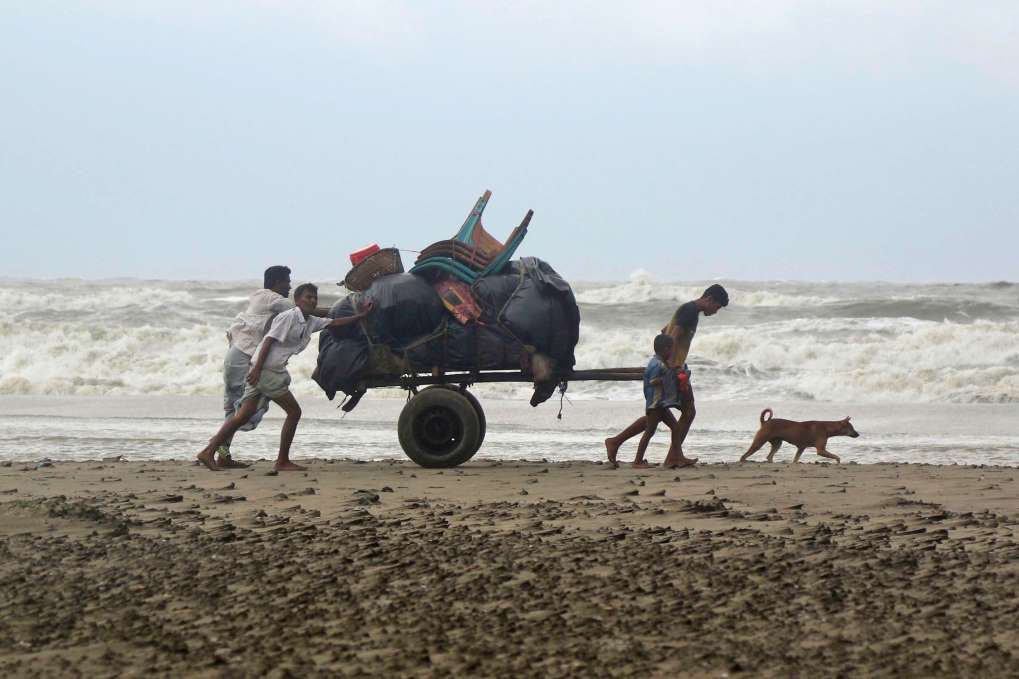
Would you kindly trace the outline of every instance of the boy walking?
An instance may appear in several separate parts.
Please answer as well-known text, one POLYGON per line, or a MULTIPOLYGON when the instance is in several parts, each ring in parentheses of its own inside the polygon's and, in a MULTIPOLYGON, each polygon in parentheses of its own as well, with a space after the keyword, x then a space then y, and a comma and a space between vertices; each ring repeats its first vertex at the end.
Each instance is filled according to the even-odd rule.
POLYGON ((220 471, 224 469, 214 458, 215 451, 249 420, 256 411, 266 406, 269 400, 278 404, 287 415, 281 431, 280 447, 275 465, 277 471, 302 471, 307 469, 290 461, 289 452, 301 415, 301 410, 289 387, 291 378, 286 368, 289 358, 303 351, 310 343, 311 335, 327 328, 339 327, 358 322, 370 312, 371 304, 353 316, 331 319, 321 318, 311 315, 315 310, 318 300, 316 285, 306 283, 297 287, 294 295, 296 307, 277 315, 255 350, 255 362, 246 376, 246 385, 236 413, 225 421, 196 459, 212 471, 220 471))
POLYGON ((645 399, 645 428, 639 443, 635 459, 632 464, 633 468, 643 469, 651 467, 644 458, 646 449, 660 422, 664 422, 674 434, 677 426, 677 421, 668 408, 676 404, 676 382, 672 372, 668 366, 668 362, 673 350, 674 342, 669 335, 661 334, 655 337, 653 345, 655 354, 650 360, 643 375, 643 388, 645 399))
MULTIPOLYGON (((712 316, 729 303, 729 295, 722 285, 714 284, 705 289, 701 297, 679 306, 662 332, 673 339, 673 349, 667 365, 674 371, 678 396, 676 405, 682 413, 673 432, 672 442, 664 464, 666 468, 691 466, 697 462, 697 458, 688 458, 684 455, 682 447, 696 413, 693 391, 690 381, 690 371, 686 362, 699 320, 699 315, 712 316)), ((626 441, 646 429, 647 423, 646 418, 641 417, 615 437, 604 439, 609 462, 615 464, 619 447, 626 441)))

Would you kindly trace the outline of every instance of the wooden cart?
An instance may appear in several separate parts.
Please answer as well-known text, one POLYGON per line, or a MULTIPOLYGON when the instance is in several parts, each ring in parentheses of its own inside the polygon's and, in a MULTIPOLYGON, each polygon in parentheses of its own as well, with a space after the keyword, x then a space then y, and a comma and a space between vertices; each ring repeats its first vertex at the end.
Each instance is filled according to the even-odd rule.
MULTIPOLYGON (((401 446, 409 458, 423 467, 436 468, 455 467, 469 460, 481 448, 486 432, 486 417, 478 399, 467 390, 470 385, 481 383, 533 382, 533 378, 520 371, 481 371, 477 372, 450 372, 437 375, 425 374, 367 377, 358 384, 360 393, 372 388, 399 387, 409 391, 411 395, 401 412, 398 423, 398 435, 401 446)), ((641 381, 645 368, 609 368, 605 369, 579 370, 560 376, 560 382, 589 381, 641 381)))

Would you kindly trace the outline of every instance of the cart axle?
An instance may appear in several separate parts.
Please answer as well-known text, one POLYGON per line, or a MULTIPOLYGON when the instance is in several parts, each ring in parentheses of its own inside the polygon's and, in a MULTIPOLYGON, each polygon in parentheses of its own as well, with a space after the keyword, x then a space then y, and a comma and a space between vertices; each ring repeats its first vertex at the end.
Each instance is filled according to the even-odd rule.
MULTIPOLYGON (((462 371, 443 373, 439 375, 411 375, 368 377, 360 382, 364 388, 395 387, 410 389, 418 386, 444 384, 506 383, 518 382, 529 383, 534 382, 534 377, 519 371, 495 371, 471 372, 462 371)), ((580 370, 556 376, 555 381, 642 381, 644 368, 613 368, 580 370)))

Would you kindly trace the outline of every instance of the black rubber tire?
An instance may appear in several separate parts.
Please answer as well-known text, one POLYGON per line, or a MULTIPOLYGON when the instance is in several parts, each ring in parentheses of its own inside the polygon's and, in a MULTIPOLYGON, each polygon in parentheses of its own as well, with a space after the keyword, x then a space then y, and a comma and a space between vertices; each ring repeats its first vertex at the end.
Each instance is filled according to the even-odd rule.
POLYGON ((487 430, 487 419, 479 400, 472 394, 468 391, 459 389, 450 385, 432 385, 421 391, 440 388, 453 390, 463 395, 471 404, 474 408, 478 416, 479 422, 479 436, 475 453, 479 450, 484 441, 487 430))
POLYGON ((409 458, 421 466, 429 468, 448 468, 457 466, 472 458, 480 445, 480 424, 477 412, 469 399, 455 389, 425 389, 410 399, 401 412, 398 424, 398 435, 401 446, 409 458))
POLYGON ((479 400, 472 394, 466 390, 460 393, 470 402, 478 417, 479 421, 479 431, 478 440, 475 449, 475 453, 479 450, 484 441, 487 430, 487 420, 479 400))

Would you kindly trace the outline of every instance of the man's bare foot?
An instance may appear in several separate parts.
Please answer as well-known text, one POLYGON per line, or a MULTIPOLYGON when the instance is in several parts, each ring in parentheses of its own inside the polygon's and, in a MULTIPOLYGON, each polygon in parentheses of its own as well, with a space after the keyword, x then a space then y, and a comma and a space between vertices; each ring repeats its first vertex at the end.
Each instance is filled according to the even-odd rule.
POLYGON ((289 461, 284 462, 275 462, 274 469, 278 471, 304 471, 308 468, 289 461))
POLYGON ((656 465, 643 460, 639 461, 634 461, 631 465, 632 468, 637 469, 647 469, 655 467, 656 465))
POLYGON ((614 467, 618 467, 617 458, 618 451, 620 444, 613 438, 605 438, 604 443, 606 448, 608 461, 614 467))
POLYGON ((196 458, 197 461, 202 464, 211 471, 222 471, 222 468, 217 465, 214 460, 212 451, 205 450, 199 453, 196 458))
POLYGON ((222 468, 233 469, 245 469, 249 467, 249 464, 234 460, 230 457, 226 457, 218 456, 216 459, 216 464, 222 468))
POLYGON ((678 459, 680 460, 671 463, 662 466, 665 468, 668 469, 676 469, 694 466, 697 462, 699 458, 684 458, 686 457, 678 459))

